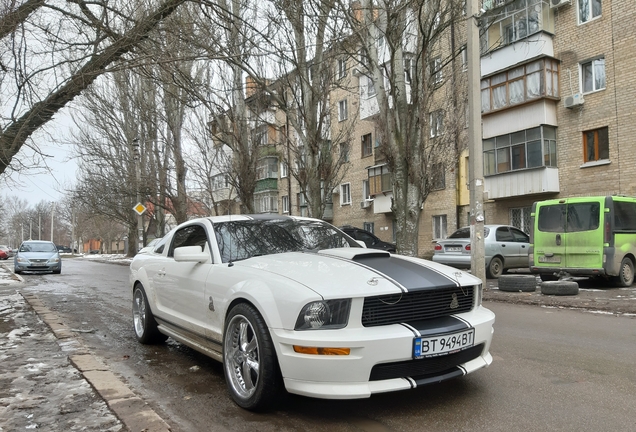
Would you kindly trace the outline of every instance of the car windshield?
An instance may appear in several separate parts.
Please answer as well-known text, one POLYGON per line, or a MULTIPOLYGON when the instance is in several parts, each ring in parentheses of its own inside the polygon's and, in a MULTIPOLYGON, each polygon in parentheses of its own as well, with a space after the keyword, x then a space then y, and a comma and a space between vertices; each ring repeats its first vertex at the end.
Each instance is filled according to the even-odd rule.
POLYGON ((54 252, 58 250, 55 245, 51 243, 25 243, 20 246, 19 252, 54 252))
MULTIPOLYGON (((464 227, 452 233, 448 238, 454 239, 465 238, 469 239, 470 237, 470 227, 464 227)), ((488 227, 484 227, 484 238, 488 237, 489 232, 489 228, 488 227)))
POLYGON ((347 247, 361 247, 358 243, 352 240, 330 225, 319 221, 309 220, 279 219, 275 220, 246 220, 215 223, 215 231, 223 262, 241 260, 256 256, 279 253, 299 251, 313 251, 323 249, 347 247))

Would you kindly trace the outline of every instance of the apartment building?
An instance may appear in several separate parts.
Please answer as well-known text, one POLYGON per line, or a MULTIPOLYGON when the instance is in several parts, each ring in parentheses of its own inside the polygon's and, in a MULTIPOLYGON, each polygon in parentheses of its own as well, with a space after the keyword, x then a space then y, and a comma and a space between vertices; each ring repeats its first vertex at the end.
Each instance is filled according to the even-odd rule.
POLYGON ((482 34, 481 89, 485 191, 488 202, 486 206, 486 221, 492 223, 510 223, 528 231, 531 204, 535 201, 559 197, 614 194, 636 194, 633 178, 635 174, 632 138, 636 127, 629 119, 636 109, 636 63, 634 56, 636 49, 636 31, 633 2, 597 0, 527 0, 505 1, 484 2, 485 13, 481 17, 482 34))
MULTIPOLYGON (((632 119, 636 109, 636 31, 634 5, 625 0, 490 0, 483 3, 484 11, 479 17, 481 40, 481 99, 486 223, 506 223, 529 231, 530 208, 534 201, 558 197, 605 194, 636 195, 636 157, 632 137, 636 135, 636 123, 632 119)), ((395 226, 391 208, 391 174, 378 150, 377 113, 374 84, 363 72, 358 57, 342 55, 333 66, 339 79, 348 84, 333 89, 328 97, 333 109, 331 124, 333 131, 347 123, 352 131, 350 141, 333 143, 332 150, 349 164, 346 175, 338 186, 323 193, 328 205, 323 217, 338 226, 348 224, 358 226, 373 232, 384 241, 395 241, 395 226)), ((418 243, 421 256, 431 256, 435 239, 444 238, 455 229, 469 224, 468 161, 466 130, 457 127, 452 160, 440 166, 440 174, 422 209, 418 243)), ((307 215, 302 194, 282 160, 286 145, 293 141, 284 116, 274 110, 263 137, 274 150, 263 155, 256 196, 258 212, 307 215)), ((461 95, 465 85, 466 56, 460 48, 460 54, 439 68, 429 64, 431 72, 439 74, 438 98, 450 98, 449 88, 461 95)), ((445 132, 452 116, 465 112, 464 97, 458 95, 454 111, 431 109, 428 121, 432 138, 445 132)), ((440 47, 440 58, 447 58, 464 39, 465 29, 458 25, 440 47)))

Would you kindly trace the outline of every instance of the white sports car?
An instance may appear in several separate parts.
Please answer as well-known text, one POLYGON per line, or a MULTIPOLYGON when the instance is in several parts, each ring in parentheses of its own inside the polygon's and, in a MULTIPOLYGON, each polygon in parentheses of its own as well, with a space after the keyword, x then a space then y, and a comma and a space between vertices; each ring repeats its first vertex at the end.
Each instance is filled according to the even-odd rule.
POLYGON ((281 391, 319 398, 343 399, 362 398, 378 393, 408 389, 461 376, 487 366, 493 361, 489 352, 495 315, 481 305, 482 281, 465 272, 428 261, 366 248, 330 224, 314 219, 273 215, 263 216, 241 215, 203 218, 189 221, 172 230, 151 252, 137 255, 132 262, 130 280, 133 297, 133 319, 136 336, 140 343, 161 342, 170 337, 224 363, 227 386, 234 401, 243 408, 257 411, 270 407, 281 391))

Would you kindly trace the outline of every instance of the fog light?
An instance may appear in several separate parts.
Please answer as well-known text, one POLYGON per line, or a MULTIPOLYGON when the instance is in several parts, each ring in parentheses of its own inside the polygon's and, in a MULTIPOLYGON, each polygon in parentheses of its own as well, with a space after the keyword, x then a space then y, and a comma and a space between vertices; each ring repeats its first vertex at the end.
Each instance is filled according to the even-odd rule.
POLYGON ((304 354, 317 355, 350 355, 350 348, 332 348, 324 347, 326 348, 320 347, 306 347, 294 345, 293 347, 295 352, 304 354))

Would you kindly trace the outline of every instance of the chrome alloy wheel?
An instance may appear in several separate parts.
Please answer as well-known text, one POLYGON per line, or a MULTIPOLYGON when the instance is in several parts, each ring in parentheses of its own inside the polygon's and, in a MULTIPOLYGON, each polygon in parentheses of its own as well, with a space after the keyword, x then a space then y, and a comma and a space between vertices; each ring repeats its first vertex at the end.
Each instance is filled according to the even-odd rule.
POLYGON ((142 289, 136 289, 133 296, 133 307, 132 307, 134 327, 135 332, 138 337, 143 337, 146 327, 147 314, 146 311, 146 303, 144 293, 142 289))
POLYGON ((236 395, 243 399, 247 399, 251 397, 257 389, 259 384, 260 370, 260 356, 258 339, 251 322, 244 316, 239 314, 234 316, 228 324, 226 330, 224 349, 224 356, 225 370, 233 390, 236 395))

